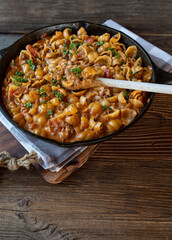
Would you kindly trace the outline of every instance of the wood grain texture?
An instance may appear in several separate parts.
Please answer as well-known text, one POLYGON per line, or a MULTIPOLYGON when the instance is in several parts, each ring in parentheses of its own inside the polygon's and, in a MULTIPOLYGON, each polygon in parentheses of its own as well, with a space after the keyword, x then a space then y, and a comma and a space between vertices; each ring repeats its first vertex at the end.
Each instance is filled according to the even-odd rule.
POLYGON ((125 0, 117 1, 105 0, 94 1, 90 0, 84 1, 77 0, 73 1, 67 0, 44 0, 40 1, 28 0, 20 0, 16 1, 12 0, 1 1, 0 8, 0 17, 1 15, 0 28, 0 32, 18 32, 23 33, 46 25, 78 20, 88 20, 93 22, 100 23, 108 19, 112 19, 138 33, 142 32, 153 33, 172 33, 171 25, 172 21, 171 17, 172 3, 171 1, 163 0, 139 0, 141 1, 133 0, 129 1, 125 0))
MULTIPOLYGON (((172 240, 172 110, 172 96, 157 94, 149 110, 139 122, 126 131, 114 138, 101 144, 99 148, 81 169, 71 175, 62 183, 58 185, 47 184, 34 168, 29 171, 22 169, 12 174, 6 169, 0 169, 0 240, 104 240, 172 240)), ((48 24, 74 20, 87 20, 101 23, 107 19, 112 18, 118 22, 169 53, 172 54, 171 31, 171 1, 128 1, 124 0, 120 1, 71 1, 67 0, 61 1, 36 1, 8 1, 0 1, 0 33, 0 48, 6 47, 19 37, 19 32, 26 32, 48 24)), ((15 156, 21 156, 27 152, 23 148, 1 124, 0 126, 0 151, 6 150, 15 156)))

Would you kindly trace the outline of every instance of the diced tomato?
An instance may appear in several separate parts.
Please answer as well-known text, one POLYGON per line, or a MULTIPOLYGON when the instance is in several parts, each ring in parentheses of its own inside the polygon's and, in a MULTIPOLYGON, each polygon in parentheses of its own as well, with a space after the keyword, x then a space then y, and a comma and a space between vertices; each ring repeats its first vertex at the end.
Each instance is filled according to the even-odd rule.
POLYGON ((38 56, 36 52, 32 46, 33 45, 28 44, 30 45, 27 45, 26 47, 36 59, 37 55, 38 56))
POLYGON ((31 125, 31 129, 33 129, 39 126, 38 125, 37 123, 32 123, 31 125))
POLYGON ((11 102, 14 98, 14 91, 10 90, 9 93, 9 99, 11 102))
POLYGON ((83 41, 89 43, 90 44, 94 42, 94 37, 88 37, 83 41))
POLYGON ((110 69, 109 68, 105 68, 104 71, 105 72, 104 75, 105 78, 110 78, 110 69))
POLYGON ((23 88, 19 88, 12 94, 15 96, 17 96, 23 93, 24 89, 23 88))

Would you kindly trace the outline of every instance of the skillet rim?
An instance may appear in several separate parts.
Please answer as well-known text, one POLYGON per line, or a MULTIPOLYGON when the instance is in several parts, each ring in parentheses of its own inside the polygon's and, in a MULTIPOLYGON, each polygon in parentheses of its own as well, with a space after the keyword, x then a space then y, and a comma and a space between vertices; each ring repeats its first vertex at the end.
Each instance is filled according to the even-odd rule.
MULTIPOLYGON (((149 101, 144 107, 142 110, 131 123, 123 127, 117 131, 108 135, 98 138, 90 140, 84 141, 77 141, 69 143, 65 142, 59 142, 55 140, 43 137, 35 134, 25 129, 12 120, 4 104, 0 102, 0 111, 3 115, 12 125, 16 127, 22 132, 38 139, 38 140, 42 140, 48 143, 50 143, 56 145, 60 147, 66 148, 80 146, 86 146, 90 145, 99 144, 102 142, 114 137, 133 125, 135 123, 144 115, 150 106, 153 100, 155 94, 150 92, 149 101), (6 112, 4 110, 1 105, 4 105, 6 112)), ((0 58, 0 62, 3 61, 3 58, 12 47, 20 41, 21 41, 28 36, 45 29, 54 27, 62 25, 72 24, 74 25, 78 24, 79 26, 83 24, 90 26, 91 25, 97 26, 109 29, 112 31, 115 31, 121 33, 121 35, 133 42, 141 51, 146 57, 148 60, 152 68, 152 78, 153 82, 156 82, 156 76, 155 74, 156 70, 156 66, 152 61, 150 57, 143 47, 136 41, 132 38, 119 30, 110 27, 102 24, 99 24, 86 21, 73 21, 71 22, 67 22, 56 24, 46 26, 33 31, 26 34, 20 38, 7 48, 7 49, 3 54, 1 60, 0 58)), ((0 92, 2 89, 1 87, 0 92)), ((7 70, 6 68, 5 71, 7 70)))

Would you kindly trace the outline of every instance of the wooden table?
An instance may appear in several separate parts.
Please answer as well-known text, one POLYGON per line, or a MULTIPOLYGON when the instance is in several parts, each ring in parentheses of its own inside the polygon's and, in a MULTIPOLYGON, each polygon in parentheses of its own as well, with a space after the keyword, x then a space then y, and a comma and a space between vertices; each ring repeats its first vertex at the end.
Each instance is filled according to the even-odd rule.
MULTIPOLYGON (((172 240, 172 104, 172 96, 157 94, 150 109, 139 122, 123 133, 111 140, 104 142, 84 166, 59 185, 53 185, 46 183, 34 168, 29 171, 22 169, 14 173, 4 169, 0 168, 0 240, 46 240, 50 239, 67 240, 79 239, 84 240, 105 240, 109 239, 130 240, 172 240)), ((171 16, 172 8, 172 2, 162 0, 142 1, 138 0, 132 1, 123 0, 119 1, 101 0, 74 1, 62 0, 23 1, 5 0, 0 2, 0 48, 8 46, 23 34, 30 31, 46 25, 65 21, 86 20, 100 23, 110 18, 116 21, 171 54, 172 20, 171 16)), ((7 150, 14 156, 21 156, 26 152, 23 148, 1 124, 0 126, 0 151, 7 150)))

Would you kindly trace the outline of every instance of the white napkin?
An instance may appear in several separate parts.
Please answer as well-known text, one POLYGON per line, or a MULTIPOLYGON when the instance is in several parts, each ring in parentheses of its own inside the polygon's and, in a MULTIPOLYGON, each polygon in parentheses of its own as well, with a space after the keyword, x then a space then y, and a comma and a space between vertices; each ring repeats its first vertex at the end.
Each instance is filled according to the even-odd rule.
MULTIPOLYGON (((33 149, 38 155, 40 165, 45 169, 49 169, 54 172, 54 171, 58 171, 75 157, 80 153, 88 147, 81 147, 65 148, 59 147, 55 144, 51 143, 46 143, 42 140, 37 139, 37 138, 26 133, 22 132, 15 127, 0 113, 0 120, 2 123, 12 134, 23 146, 29 153, 33 149)), ((172 56, 160 49, 156 47, 142 38, 120 25, 112 20, 108 20, 103 24, 105 25, 118 30, 125 33, 131 37, 135 40, 148 52, 150 56, 157 66, 167 71, 171 71, 172 61, 172 56)))

